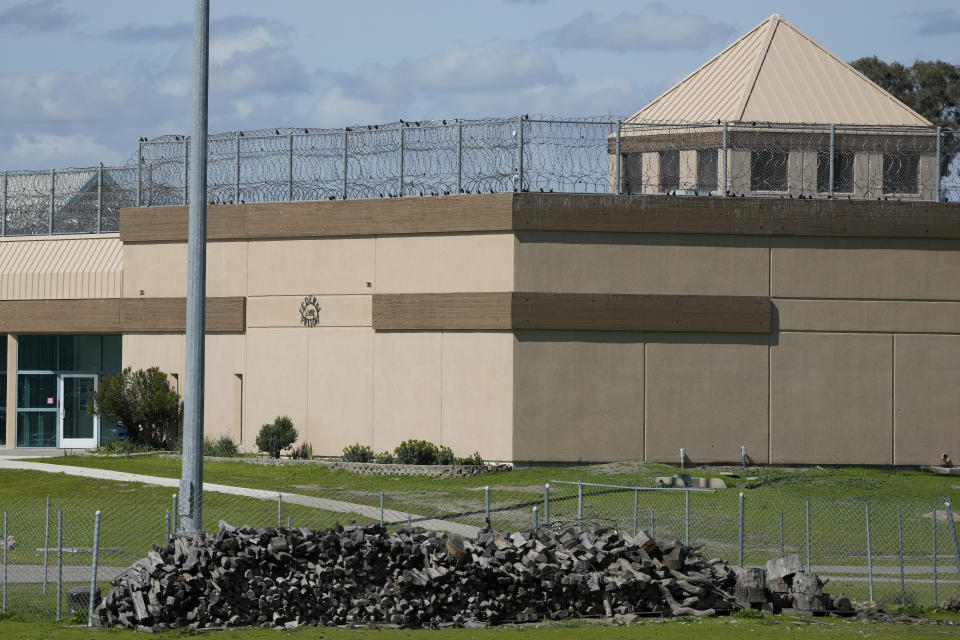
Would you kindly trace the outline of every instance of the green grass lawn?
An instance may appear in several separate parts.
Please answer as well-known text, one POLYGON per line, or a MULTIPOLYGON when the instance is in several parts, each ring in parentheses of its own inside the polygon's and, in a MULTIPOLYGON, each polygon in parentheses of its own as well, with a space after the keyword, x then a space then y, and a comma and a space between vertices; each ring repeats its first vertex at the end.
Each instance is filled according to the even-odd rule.
MULTIPOLYGON (((801 618, 785 616, 768 616, 762 619, 723 618, 695 620, 688 619, 646 620, 628 627, 610 627, 588 622, 548 625, 532 625, 475 630, 468 629, 434 630, 354 630, 306 627, 294 632, 277 632, 272 630, 250 629, 207 632, 202 635, 215 640, 271 640, 288 637, 299 639, 350 640, 577 640, 593 637, 602 637, 606 640, 642 640, 738 639, 753 637, 765 639, 798 638, 836 639, 857 638, 895 639, 957 637, 958 626, 884 624, 831 618, 801 618)), ((143 635, 133 631, 89 629, 52 624, 8 620, 0 622, 0 636, 7 640, 85 640, 100 638, 135 638, 143 635)), ((186 634, 179 632, 165 632, 157 637, 178 639, 186 634)))
MULTIPOLYGON (((533 467, 456 479, 397 476, 366 476, 314 466, 268 466, 237 462, 207 462, 203 473, 207 482, 308 495, 378 507, 382 491, 386 508, 482 527, 485 517, 483 486, 491 486, 491 520, 496 529, 523 529, 532 526, 534 506, 538 507, 540 523, 544 524, 544 484, 551 481, 549 517, 554 526, 609 525, 631 534, 634 528, 652 530, 657 538, 675 538, 704 545, 704 553, 736 563, 739 557, 739 492, 744 491, 744 564, 761 564, 783 553, 798 553, 805 562, 808 553, 806 502, 810 502, 810 563, 834 579, 829 588, 857 600, 868 600, 865 506, 870 505, 872 562, 878 573, 874 582, 874 601, 899 602, 900 588, 898 572, 884 574, 884 568, 899 568, 900 530, 906 568, 926 572, 906 576, 906 600, 926 605, 933 604, 932 549, 934 531, 938 542, 938 600, 960 590, 949 525, 929 517, 935 508, 943 510, 942 498, 957 494, 958 479, 915 471, 874 468, 752 468, 723 478, 731 488, 711 493, 691 493, 688 512, 684 492, 624 491, 585 486, 580 509, 576 485, 556 483, 561 480, 652 487, 655 476, 676 474, 677 468, 655 463, 618 463, 563 467, 533 467), (902 510, 898 529, 897 508, 902 510)), ((35 511, 44 495, 84 495, 77 505, 81 526, 89 526, 94 508, 114 509, 110 521, 121 520, 131 501, 136 503, 137 520, 131 525, 146 547, 162 538, 172 490, 46 474, 45 484, 31 481, 3 483, 0 494, 26 485, 35 511), (65 489, 51 493, 50 483, 65 489), (67 486, 75 493, 63 493, 67 486)), ((208 492, 205 501, 205 523, 212 529, 221 518, 235 524, 276 525, 277 505, 268 501, 208 492)), ((180 477, 180 459, 155 456, 121 457, 73 457, 45 459, 49 463, 109 469, 173 478, 180 477)), ((323 512, 284 503, 281 520, 295 525, 316 527, 364 520, 357 515, 323 512)), ((687 470, 694 476, 719 476, 720 467, 687 470)))

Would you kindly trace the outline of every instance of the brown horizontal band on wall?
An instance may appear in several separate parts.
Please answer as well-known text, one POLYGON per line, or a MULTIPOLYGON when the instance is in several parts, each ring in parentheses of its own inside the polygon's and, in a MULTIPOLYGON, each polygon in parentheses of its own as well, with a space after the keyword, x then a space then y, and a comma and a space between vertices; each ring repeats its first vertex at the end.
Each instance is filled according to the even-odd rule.
POLYGON ((960 238, 960 204, 954 203, 771 198, 670 196, 666 195, 636 196, 605 194, 558 194, 524 193, 515 195, 513 229, 519 231, 594 231, 598 232, 781 236, 918 238, 960 238))
MULTIPOLYGON (((512 223, 512 193, 438 196, 307 202, 233 204, 208 206, 208 240, 219 240, 363 236, 401 234, 510 231, 512 223)), ((186 206, 121 209, 119 228, 121 242, 186 242, 188 210, 186 206)))
MULTIPOLYGON (((185 332, 186 298, 102 298, 97 299, 35 300, 0 300, 0 333, 26 334, 31 333, 126 333, 185 332)), ((206 305, 206 331, 210 333, 243 333, 245 329, 245 298, 241 297, 207 298, 206 305)))
POLYGON ((668 331, 693 332, 769 333, 771 328, 771 306, 769 298, 746 296, 536 293, 528 292, 494 293, 409 294, 374 294, 372 326, 376 330, 535 330, 668 331))
POLYGON ((427 293, 405 294, 374 294, 372 305, 372 325, 375 330, 435 330, 439 329, 508 330, 512 328, 511 320, 512 294, 508 292, 478 293, 427 293))
MULTIPOLYGON (((276 203, 209 206, 208 212, 208 239, 221 240, 526 231, 576 231, 784 236, 860 237, 960 238, 960 204, 954 203, 722 197, 592 194, 509 193, 313 202, 276 203)), ((187 227, 187 207, 123 208, 120 219, 120 237, 123 242, 185 242, 187 227)))

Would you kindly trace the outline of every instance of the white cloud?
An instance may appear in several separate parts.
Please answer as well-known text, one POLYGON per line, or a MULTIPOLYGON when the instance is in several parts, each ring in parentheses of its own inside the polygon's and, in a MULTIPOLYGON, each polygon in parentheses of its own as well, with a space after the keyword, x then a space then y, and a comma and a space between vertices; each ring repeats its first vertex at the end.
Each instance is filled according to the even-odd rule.
POLYGON ((81 19, 77 15, 69 12, 61 6, 60 0, 32 0, 17 4, 0 12, 0 28, 23 32, 49 32, 62 30, 74 25, 81 19))
POLYGON ((127 158, 127 154, 108 147, 89 135, 15 134, 9 147, 0 150, 0 160, 5 166, 18 167, 49 167, 90 166, 97 162, 102 162, 107 165, 123 164, 127 158))
POLYGON ((654 3, 642 9, 639 13, 625 12, 610 20, 600 20, 594 13, 585 13, 559 28, 545 34, 552 43, 559 47, 575 49, 633 50, 700 49, 711 43, 728 37, 736 31, 726 23, 712 22, 703 16, 687 13, 673 13, 664 4, 654 3))
POLYGON ((309 119, 310 126, 328 127, 339 127, 357 124, 377 123, 389 120, 396 120, 396 116, 386 115, 385 105, 379 101, 347 96, 342 87, 335 86, 322 94, 310 114, 309 119))

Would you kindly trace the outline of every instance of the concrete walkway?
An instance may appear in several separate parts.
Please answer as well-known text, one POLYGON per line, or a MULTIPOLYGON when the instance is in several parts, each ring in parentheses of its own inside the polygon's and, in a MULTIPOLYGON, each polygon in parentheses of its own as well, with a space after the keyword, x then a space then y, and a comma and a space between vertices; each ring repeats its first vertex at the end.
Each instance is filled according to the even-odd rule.
MULTIPOLYGON (((138 483, 156 486, 179 488, 179 479, 84 467, 79 467, 19 460, 8 460, 0 458, 0 469, 27 470, 55 473, 98 479, 138 483)), ((358 515, 378 522, 381 515, 380 508, 372 506, 299 494, 281 493, 284 502, 333 512, 358 515)), ((409 521, 426 529, 444 531, 471 538, 476 537, 479 531, 478 527, 443 520, 434 519, 411 513, 386 508, 383 512, 384 521, 390 523, 405 523, 409 521)), ((281 492, 224 485, 204 482, 203 491, 275 501, 281 492)))

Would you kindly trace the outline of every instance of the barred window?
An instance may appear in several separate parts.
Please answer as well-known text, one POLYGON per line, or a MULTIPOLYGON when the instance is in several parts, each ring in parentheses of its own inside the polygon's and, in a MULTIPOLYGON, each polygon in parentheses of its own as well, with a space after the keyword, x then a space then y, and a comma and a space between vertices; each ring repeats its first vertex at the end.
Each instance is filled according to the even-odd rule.
POLYGON ((630 194, 638 194, 643 192, 642 177, 642 153, 627 153, 622 155, 622 183, 621 188, 623 193, 630 194))
POLYGON ((787 169, 788 159, 788 151, 784 150, 763 149, 751 151, 751 191, 786 191, 788 187, 787 169))
POLYGON ((883 154, 883 193, 890 193, 914 194, 919 193, 918 181, 919 167, 919 154, 899 153, 897 154, 883 154))
MULTIPOLYGON (((834 151, 834 168, 833 191, 840 193, 852 193, 853 178, 854 152, 850 151, 834 151)), ((830 155, 829 151, 817 151, 817 191, 821 193, 828 193, 830 189, 830 155)))
POLYGON ((718 149, 702 149, 697 151, 697 191, 716 191, 718 184, 718 149))
POLYGON ((660 167, 660 191, 664 193, 679 189, 680 181, 680 162, 678 150, 659 151, 660 167))

